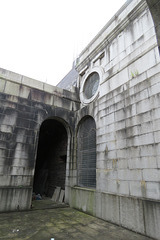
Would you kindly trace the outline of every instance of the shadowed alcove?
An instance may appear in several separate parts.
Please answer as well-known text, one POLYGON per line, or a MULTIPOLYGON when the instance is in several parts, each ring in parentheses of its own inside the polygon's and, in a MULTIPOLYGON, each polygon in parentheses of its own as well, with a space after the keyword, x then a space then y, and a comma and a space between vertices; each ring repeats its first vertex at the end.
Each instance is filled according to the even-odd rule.
POLYGON ((61 189, 65 189, 66 164, 67 148, 67 132, 65 128, 62 123, 54 119, 48 119, 43 122, 40 128, 39 140, 38 144, 36 164, 35 170, 33 190, 36 194, 44 195, 51 198, 53 194, 56 187, 61 187, 61 189))

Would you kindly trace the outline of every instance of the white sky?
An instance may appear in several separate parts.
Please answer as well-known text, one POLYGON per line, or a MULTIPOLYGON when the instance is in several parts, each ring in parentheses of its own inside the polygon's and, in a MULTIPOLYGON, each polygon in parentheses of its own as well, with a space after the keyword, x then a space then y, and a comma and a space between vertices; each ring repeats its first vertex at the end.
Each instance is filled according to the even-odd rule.
POLYGON ((42 81, 55 85, 70 71, 74 60, 83 49, 103 27, 125 2, 125 0, 44 0, 0 0, 0 7, 1 11, 0 16, 0 67, 42 81))

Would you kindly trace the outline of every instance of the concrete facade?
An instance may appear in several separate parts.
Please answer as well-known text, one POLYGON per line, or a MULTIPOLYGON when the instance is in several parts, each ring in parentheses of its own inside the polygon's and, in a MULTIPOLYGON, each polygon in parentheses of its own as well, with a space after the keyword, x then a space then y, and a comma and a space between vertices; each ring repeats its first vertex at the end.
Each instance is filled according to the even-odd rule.
MULTIPOLYGON (((79 102, 77 94, 34 80, 2 69, 0 69, 1 94, 0 95, 1 100, 0 103, 0 119, 1 123, 0 128, 1 133, 0 136, 0 192, 0 211, 9 211, 18 209, 22 210, 27 208, 29 209, 31 205, 33 181, 36 159, 39 134, 41 124, 47 119, 56 119, 64 124, 68 133, 68 142, 71 142, 71 132, 73 132, 75 119, 75 112, 79 107, 79 102)), ((71 153, 70 148, 67 151, 67 158, 71 158, 71 153)))
POLYGON ((73 92, 54 87, 1 69, 0 73, 1 81, 0 89, 1 93, 1 143, 0 147, 1 155, 1 173, 0 177, 1 191, 1 211, 29 208, 31 199, 33 181, 39 132, 41 124, 47 119, 55 119, 65 126, 68 136, 65 190, 65 201, 73 207, 103 219, 117 224, 137 232, 156 239, 160 239, 160 160, 159 156, 160 140, 160 67, 159 44, 159 22, 156 17, 159 1, 132 0, 126 3, 104 27, 80 55, 76 62, 76 70, 79 75, 76 88, 73 87, 73 92), (95 120, 96 126, 96 189, 91 189, 77 186, 77 164, 77 137, 81 121, 89 115, 95 120), (99 76, 99 82, 90 98, 86 98, 85 91, 87 78, 96 72, 99 76))
POLYGON ((110 221, 154 238, 160 239, 160 227, 159 223, 160 217, 160 194, 159 145, 159 139, 158 135, 160 130, 158 126, 160 109, 159 98, 160 84, 159 86, 160 72, 158 37, 152 17, 146 1, 129 1, 120 10, 84 50, 79 57, 77 64, 77 69, 80 74, 79 81, 81 103, 81 109, 79 111, 80 118, 83 117, 82 111, 86 108, 85 114, 91 115, 95 119, 97 128, 97 173, 96 177, 97 183, 95 193, 81 189, 71 189, 71 206, 77 207, 90 213, 91 209, 94 215, 106 220, 110 221), (86 76, 98 68, 101 72, 101 76, 98 94, 94 100, 89 103, 84 101, 83 89, 83 85, 86 80, 86 76), (75 196, 76 200, 72 199, 72 194, 75 196), (89 198, 92 193, 93 197, 89 198))

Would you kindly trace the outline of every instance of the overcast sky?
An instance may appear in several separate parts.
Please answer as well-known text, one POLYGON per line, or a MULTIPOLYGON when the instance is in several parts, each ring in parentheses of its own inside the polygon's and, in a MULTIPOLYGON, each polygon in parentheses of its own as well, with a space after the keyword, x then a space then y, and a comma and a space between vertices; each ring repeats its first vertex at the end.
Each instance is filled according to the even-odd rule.
POLYGON ((83 49, 102 28, 119 9, 125 2, 125 0, 42 0, 0 0, 0 7, 1 11, 0 16, 0 67, 42 81, 55 85, 67 74, 72 67, 72 64, 74 60, 83 49))

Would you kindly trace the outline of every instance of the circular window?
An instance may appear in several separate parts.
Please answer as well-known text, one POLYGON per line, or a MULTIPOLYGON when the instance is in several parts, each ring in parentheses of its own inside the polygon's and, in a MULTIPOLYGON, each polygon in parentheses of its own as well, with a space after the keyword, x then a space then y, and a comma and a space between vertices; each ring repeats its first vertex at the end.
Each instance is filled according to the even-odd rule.
POLYGON ((86 105, 90 103, 96 99, 98 97, 99 91, 100 82, 102 81, 102 72, 103 72, 101 67, 95 67, 91 69, 86 76, 83 77, 83 79, 80 90, 80 95, 81 103, 84 105, 86 105))
POLYGON ((99 74, 96 72, 94 72, 90 74, 86 80, 83 88, 84 93, 84 97, 87 99, 89 99, 93 97, 97 90, 99 85, 99 74))

